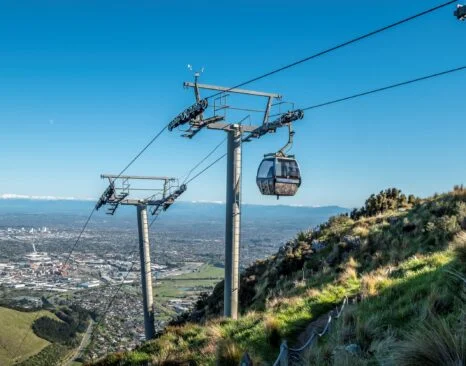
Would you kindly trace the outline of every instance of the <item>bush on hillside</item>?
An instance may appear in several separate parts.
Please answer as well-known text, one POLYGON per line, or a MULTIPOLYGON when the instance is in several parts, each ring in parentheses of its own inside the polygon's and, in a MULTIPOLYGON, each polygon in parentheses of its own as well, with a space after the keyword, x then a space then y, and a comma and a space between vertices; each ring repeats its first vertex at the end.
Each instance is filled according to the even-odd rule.
POLYGON ((378 195, 373 194, 366 200, 365 204, 362 208, 353 210, 350 215, 352 219, 356 220, 364 216, 368 217, 375 216, 389 210, 396 210, 400 208, 405 208, 408 204, 413 205, 419 202, 419 200, 411 194, 408 198, 398 188, 390 188, 380 192, 378 195))
POLYGON ((88 325, 89 318, 90 316, 88 311, 78 306, 73 306, 69 308, 63 308, 55 312, 55 315, 62 321, 58 321, 49 317, 44 316, 38 319, 34 322, 32 327, 35 334, 42 338, 54 343, 58 343, 68 345, 75 345, 77 342, 76 337, 76 333, 84 333, 88 325))
POLYGON ((53 343, 57 343, 69 345, 73 345, 77 342, 75 340, 76 332, 70 325, 64 322, 57 321, 47 316, 43 316, 34 322, 32 328, 35 334, 40 337, 45 339, 53 343))

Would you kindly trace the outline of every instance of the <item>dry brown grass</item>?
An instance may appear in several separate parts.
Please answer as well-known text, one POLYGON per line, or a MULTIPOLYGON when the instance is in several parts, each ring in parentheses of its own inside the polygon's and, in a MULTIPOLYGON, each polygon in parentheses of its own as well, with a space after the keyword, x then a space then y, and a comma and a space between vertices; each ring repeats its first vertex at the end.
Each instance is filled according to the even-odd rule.
POLYGON ((159 345, 160 346, 159 351, 156 355, 152 356, 152 364, 157 365, 168 365, 173 364, 172 362, 179 360, 179 356, 176 348, 172 341, 164 340, 160 340, 159 345))
POLYGON ((308 298, 317 298, 321 293, 322 292, 315 288, 310 288, 306 290, 305 295, 308 298))
POLYGON ((217 345, 216 361, 216 365, 221 366, 235 366, 239 365, 239 364, 244 352, 233 340, 221 340, 217 345))
POLYGON ((224 335, 223 329, 218 323, 212 322, 207 324, 206 325, 207 330, 206 332, 209 339, 213 340, 217 340, 221 339, 224 335))
POLYGON ((456 234, 451 244, 451 250, 452 248, 455 252, 458 258, 462 264, 466 264, 466 231, 463 230, 456 234))
POLYGON ((342 284, 346 283, 350 280, 354 280, 358 278, 357 269, 359 266, 358 262, 352 257, 350 257, 346 263, 341 267, 343 267, 343 271, 339 274, 338 281, 338 282, 342 284))
POLYGON ((263 322, 264 326, 265 335, 267 340, 267 343, 272 347, 278 348, 280 345, 281 341, 280 324, 278 320, 274 317, 271 315, 267 315, 263 322))
POLYGON ((367 225, 358 225, 353 228, 352 233, 354 236, 358 236, 362 238, 364 238, 368 236, 369 234, 369 230, 367 225))
POLYGON ((283 297, 277 297, 270 299, 271 300, 267 302, 267 308, 272 309, 278 309, 286 307, 296 307, 301 306, 303 305, 305 300, 303 297, 299 296, 295 296, 287 298, 283 297))
POLYGON ((363 298, 368 298, 366 297, 374 296, 378 294, 380 289, 384 283, 386 283, 387 279, 386 275, 383 274, 378 271, 368 274, 361 276, 361 294, 363 298))
POLYGON ((456 185, 453 187, 453 191, 450 193, 453 194, 455 196, 460 196, 458 197, 466 198, 466 187, 462 184, 460 185, 456 185))

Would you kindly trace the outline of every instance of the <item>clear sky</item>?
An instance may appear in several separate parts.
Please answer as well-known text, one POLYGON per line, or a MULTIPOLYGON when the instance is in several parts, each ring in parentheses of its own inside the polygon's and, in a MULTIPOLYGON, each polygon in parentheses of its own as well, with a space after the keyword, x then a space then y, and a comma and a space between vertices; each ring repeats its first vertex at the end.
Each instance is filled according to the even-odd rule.
MULTIPOLYGON (((201 82, 230 86, 353 37, 439 4, 440 0, 386 1, 194 1, 14 1, 0 1, 0 193, 56 196, 97 197, 106 186, 99 176, 103 172, 118 173, 162 126, 193 102, 192 92, 182 89, 182 82, 193 78, 185 66, 206 67, 201 82)), ((300 162, 304 182, 297 196, 279 200, 283 204, 360 206, 369 194, 391 186, 422 196, 448 190, 455 184, 466 182, 466 126, 464 114, 464 90, 466 71, 440 78, 308 112, 303 120, 295 124, 296 136, 293 150, 300 162)), ((453 18, 454 5, 248 86, 253 89, 280 93, 300 107, 466 64, 466 24, 453 18)), ((181 176, 224 137, 222 132, 204 131, 191 140, 181 138, 178 132, 166 133, 128 171, 133 174, 181 176)), ((284 130, 274 135, 266 136, 244 147, 243 202, 275 204, 275 197, 261 197, 255 184, 255 172, 263 154, 278 150, 287 138, 284 130)), ((190 185, 184 200, 225 201, 225 164, 224 160, 190 185)))

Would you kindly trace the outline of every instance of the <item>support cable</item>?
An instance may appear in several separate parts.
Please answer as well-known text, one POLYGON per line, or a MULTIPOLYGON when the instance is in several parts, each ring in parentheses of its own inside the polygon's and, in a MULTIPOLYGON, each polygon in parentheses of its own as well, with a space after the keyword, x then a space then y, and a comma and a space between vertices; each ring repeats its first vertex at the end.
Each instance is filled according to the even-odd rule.
MULTIPOLYGON (((117 177, 119 177, 126 172, 133 163, 153 144, 160 136, 165 130, 168 125, 165 125, 143 148, 124 168, 118 175, 117 177)), ((96 206, 94 206, 86 220, 83 226, 66 259, 62 266, 62 270, 67 265, 76 247, 96 210, 96 206)), ((32 330, 28 331, 20 343, 18 347, 18 351, 20 351, 23 344, 30 332, 32 332, 32 330)), ((126 277, 128 276, 132 268, 131 268, 126 277)), ((116 293, 118 294, 119 288, 116 293)), ((37 320, 38 315, 35 320, 37 320)))
POLYGON ((194 170, 196 169, 212 155, 222 144, 224 144, 227 139, 227 137, 226 137, 217 145, 200 161, 186 174, 184 180, 183 179, 183 184, 186 184, 187 181, 194 170))
POLYGON ((69 253, 62 267, 63 268, 66 266, 74 250, 82 236, 82 235, 87 227, 93 215, 96 211, 95 205, 94 207, 86 220, 78 236, 69 253))
POLYGON ((205 168, 190 179, 185 183, 188 184, 197 178, 210 168, 217 163, 222 159, 227 156, 227 153, 225 153, 210 164, 205 168))
POLYGON ((451 69, 436 73, 405 81, 379 88, 355 94, 345 97, 332 100, 314 105, 309 106, 305 108, 302 108, 303 111, 308 110, 319 108, 341 102, 376 93, 383 91, 410 84, 445 75, 464 70, 466 69, 466 65, 457 68, 451 69))
POLYGON ((152 145, 168 127, 168 123, 150 140, 136 156, 132 159, 118 175, 117 179, 118 178, 127 171, 132 164, 152 145))
MULTIPOLYGON (((348 100, 387 90, 426 80, 464 70, 466 69, 466 65, 456 68, 447 70, 433 74, 428 75, 398 83, 383 87, 360 93, 354 94, 350 96, 333 100, 326 102, 314 105, 312 105, 301 109, 304 111, 318 108, 348 100)), ((197 178, 217 163, 228 154, 225 153, 210 164, 190 179, 184 183, 188 184, 197 178)))
POLYGON ((362 35, 312 55, 276 69, 241 83, 234 86, 225 91, 218 92, 211 95, 204 99, 209 99, 236 88, 238 88, 270 76, 293 67, 319 57, 334 51, 383 32, 428 14, 436 11, 456 2, 456 0, 451 0, 447 2, 408 17, 396 22, 362 35))
MULTIPOLYGON (((94 327, 90 337, 89 337, 92 342, 92 340, 96 331, 101 324, 103 320, 104 320, 106 315, 110 310, 116 298, 116 297, 120 291, 130 273, 131 273, 134 266, 137 262, 137 258, 136 260, 132 261, 131 265, 128 271, 122 281, 119 285, 107 304, 104 308, 105 309, 102 315, 99 316, 99 320, 94 327)), ((128 255, 131 257, 139 250, 135 250, 128 255)))
MULTIPOLYGON (((165 125, 143 148, 124 168, 118 175, 116 179, 117 179, 128 170, 130 166, 146 151, 160 136, 166 129, 168 125, 165 125)), ((97 211, 96 206, 95 205, 88 217, 71 249, 71 250, 66 259, 62 268, 66 266, 72 254, 83 234, 93 215, 97 211)))
MULTIPOLYGON (((307 57, 261 75, 234 86, 229 90, 246 85, 272 75, 331 52, 370 37, 415 19, 433 12, 456 2, 456 0, 452 0, 411 16, 368 33, 307 57)), ((312 109, 335 103, 384 90, 411 83, 433 77, 442 75, 449 72, 458 71, 458 69, 422 78, 372 91, 359 94, 306 108, 304 110, 312 109)), ((165 125, 143 148, 123 169, 117 176, 120 176, 126 172, 133 163, 155 142, 168 126, 169 125, 165 125)), ((75 248, 95 211, 94 207, 86 221, 65 262, 67 264, 71 255, 75 248)), ((194 177, 196 178, 223 157, 223 156, 194 177)), ((212 95, 206 98, 207 99, 211 98, 223 93, 223 91, 212 95)), ((187 182, 188 183, 194 179, 192 179, 187 182)))

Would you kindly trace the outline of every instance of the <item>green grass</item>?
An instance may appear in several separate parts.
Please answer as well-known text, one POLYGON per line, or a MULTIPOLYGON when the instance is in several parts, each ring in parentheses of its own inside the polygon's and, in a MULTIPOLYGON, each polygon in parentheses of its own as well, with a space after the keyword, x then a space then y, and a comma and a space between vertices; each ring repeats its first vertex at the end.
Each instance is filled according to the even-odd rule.
POLYGON ((197 292, 210 290, 219 280, 223 278, 224 270, 221 268, 208 264, 204 264, 193 272, 171 277, 164 278, 156 281, 158 282, 154 287, 154 297, 169 299, 184 297, 193 292, 197 292), (195 287, 201 287, 204 288, 200 290, 198 289, 194 290, 195 287))
POLYGON ((197 279, 202 278, 217 279, 223 279, 224 271, 224 269, 219 267, 214 266, 210 264, 203 264, 203 265, 193 272, 184 274, 175 277, 173 278, 184 279, 197 279))
MULTIPOLYGON (((461 293, 461 284, 449 275, 448 270, 460 267, 451 251, 446 251, 410 259, 400 265, 396 278, 379 279, 382 283, 377 292, 358 304, 349 307, 328 336, 331 341, 331 348, 332 356, 328 357, 326 350, 330 345, 324 340, 320 341, 314 348, 309 356, 316 365, 331 365, 344 364, 342 360, 347 357, 344 347, 349 344, 358 344, 362 350, 360 357, 352 356, 352 364, 359 365, 371 364, 398 365, 403 365, 407 363, 397 363, 395 359, 403 350, 412 330, 421 329, 428 324, 438 322, 440 318, 451 330, 454 337, 464 304, 456 294, 461 293)), ((422 340, 418 343, 422 348, 422 340)))
MULTIPOLYGON (((429 324, 442 324, 445 341, 438 346, 461 347, 465 326, 464 285, 450 274, 459 272, 462 277, 466 271, 465 255, 466 221, 466 190, 429 198, 406 212, 389 211, 373 217, 363 217, 355 221, 345 216, 334 218, 316 232, 303 233, 277 254, 248 268, 243 275, 240 296, 242 315, 237 321, 218 317, 223 292, 220 286, 197 310, 205 311, 202 325, 188 323, 179 327, 169 327, 161 337, 144 345, 137 350, 140 358, 151 357, 155 363, 167 360, 214 366, 219 349, 231 346, 231 359, 246 351, 252 356, 255 365, 268 365, 275 359, 279 352, 277 338, 287 340, 290 345, 295 345, 299 336, 311 322, 341 303, 346 296, 359 299, 358 304, 349 305, 341 318, 334 322, 329 334, 322 338, 311 351, 309 365, 398 365, 395 360, 425 357, 440 360, 454 353, 456 349, 450 349, 442 355, 424 347, 416 329, 434 329, 429 324), (327 242, 327 249, 314 254, 309 248, 314 239, 327 242), (354 356, 345 351, 345 346, 353 343, 361 347, 361 355, 354 356), (355 248, 344 240, 346 235, 358 235, 362 241, 355 248)), ((179 294, 176 281, 165 281, 159 292, 168 295, 179 294)), ((193 278, 186 274, 179 285, 186 288, 193 278)), ((121 356, 129 361, 133 352, 121 356)))
POLYGON ((162 280, 158 280, 156 286, 154 286, 154 296, 158 297, 167 298, 175 298, 184 297, 188 295, 193 292, 198 292, 209 289, 212 289, 217 282, 216 280, 195 280, 191 279, 181 280, 174 281, 169 279, 164 279, 162 280))
POLYGON ((2 307, 0 307, 0 365, 12 365, 15 361, 20 362, 38 353, 51 343, 36 336, 32 331, 32 324, 37 317, 46 316, 59 320, 51 313, 47 311, 33 312, 22 312, 2 307), (18 349, 19 343, 26 337, 22 345, 21 349, 18 349))

